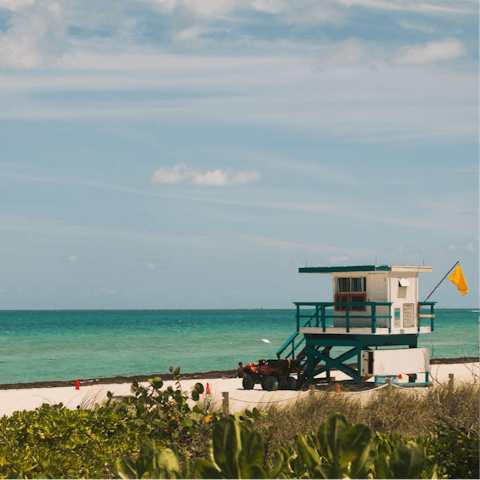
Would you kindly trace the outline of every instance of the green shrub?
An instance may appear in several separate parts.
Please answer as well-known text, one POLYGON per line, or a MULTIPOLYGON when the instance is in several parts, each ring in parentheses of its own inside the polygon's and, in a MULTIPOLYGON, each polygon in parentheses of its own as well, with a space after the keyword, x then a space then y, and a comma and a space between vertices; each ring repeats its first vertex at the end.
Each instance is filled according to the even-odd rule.
POLYGON ((198 383, 193 387, 189 398, 188 393, 182 391, 180 383, 180 368, 174 369, 171 365, 169 370, 173 371, 176 383, 175 387, 169 386, 162 391, 163 381, 159 376, 149 380, 149 386, 145 387, 134 381, 131 388, 132 396, 123 398, 121 402, 114 402, 112 394, 108 392, 108 400, 104 401, 104 406, 111 406, 121 413, 138 428, 141 438, 153 440, 158 446, 167 447, 175 445, 183 451, 187 451, 193 439, 203 434, 210 434, 211 425, 215 422, 217 415, 209 415, 204 406, 199 400, 204 390, 202 383, 198 383), (191 401, 196 402, 191 406, 191 401))
POLYGON ((479 479, 479 439, 478 435, 469 434, 465 428, 456 429, 451 426, 437 426, 431 441, 430 451, 432 455, 438 463, 440 474, 447 478, 468 479, 479 479))
POLYGON ((206 458, 197 458, 192 468, 191 462, 184 457, 182 471, 176 451, 169 449, 161 451, 147 443, 142 446, 142 452, 136 460, 124 459, 117 461, 118 474, 123 478, 190 478, 193 472, 200 478, 256 479, 263 478, 436 478, 436 465, 429 466, 425 446, 411 439, 380 437, 373 438, 370 429, 364 425, 352 425, 341 413, 335 413, 322 423, 317 433, 304 436, 297 434, 295 441, 298 451, 283 448, 275 453, 275 461, 272 465, 263 463, 264 448, 262 435, 237 422, 234 418, 228 416, 220 419, 213 429, 211 441, 208 445, 205 454, 206 458))
POLYGON ((179 367, 175 371, 176 388, 169 387, 162 391, 163 381, 158 377, 149 381, 150 387, 144 387, 135 382, 132 386, 133 397, 123 398, 121 402, 116 402, 110 391, 102 406, 96 405, 94 410, 70 410, 60 405, 52 406, 45 404, 33 411, 15 412, 12 416, 0 418, 0 478, 34 478, 39 476, 45 478, 111 478, 115 476, 114 460, 120 456, 136 456, 139 452, 141 443, 150 439, 160 447, 178 445, 186 452, 193 441, 203 435, 207 438, 198 444, 201 449, 209 438, 212 426, 220 415, 207 415, 199 399, 204 387, 198 383, 192 390, 191 395, 181 391, 179 367))
POLYGON ((60 405, 52 406, 45 404, 33 411, 15 412, 12 416, 0 418, 0 478, 33 478, 39 475, 44 477, 57 478, 107 478, 114 475, 112 460, 119 455, 137 455, 140 441, 138 432, 122 413, 112 408, 99 408, 95 410, 70 410, 60 405))

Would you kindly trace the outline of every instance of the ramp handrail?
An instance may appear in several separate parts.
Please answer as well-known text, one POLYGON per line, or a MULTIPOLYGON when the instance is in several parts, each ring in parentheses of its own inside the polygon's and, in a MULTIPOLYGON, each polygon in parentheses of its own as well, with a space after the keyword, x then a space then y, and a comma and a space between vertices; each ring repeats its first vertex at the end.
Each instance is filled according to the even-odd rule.
POLYGON ((280 349, 276 353, 278 359, 280 356, 289 345, 292 344, 292 348, 285 358, 289 358, 291 356, 293 361, 295 358, 295 352, 305 340, 304 335, 300 342, 295 345, 295 340, 299 334, 299 329, 310 325, 311 320, 318 315, 318 307, 314 308, 316 309, 309 315, 303 316, 300 315, 300 307, 301 306, 297 305, 297 311, 296 315, 297 323, 297 331, 293 333, 280 349), (303 324, 300 325, 300 317, 308 317, 303 324))
POLYGON ((424 318, 430 318, 430 322, 431 332, 435 331, 434 330, 434 320, 435 316, 434 311, 434 307, 437 302, 429 302, 423 301, 425 302, 418 302, 418 332, 420 332, 421 319, 424 318), (424 307, 430 307, 430 314, 427 314, 423 315, 421 313, 421 309, 424 307))

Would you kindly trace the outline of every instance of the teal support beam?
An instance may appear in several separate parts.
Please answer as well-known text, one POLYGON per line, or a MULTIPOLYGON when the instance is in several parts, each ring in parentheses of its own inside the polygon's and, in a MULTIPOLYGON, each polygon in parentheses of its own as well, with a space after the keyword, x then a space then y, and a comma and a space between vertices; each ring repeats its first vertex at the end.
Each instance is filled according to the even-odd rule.
POLYGON ((344 363, 347 360, 356 355, 358 359, 361 354, 361 346, 354 346, 353 348, 336 358, 332 358, 329 354, 324 354, 316 350, 310 346, 307 346, 307 361, 308 365, 307 372, 308 377, 313 378, 314 375, 318 375, 324 372, 327 372, 334 368, 343 372, 354 380, 360 385, 363 379, 359 373, 344 363), (315 371, 313 371, 314 365, 314 357, 317 357, 319 361, 324 361, 326 365, 315 371))
POLYGON ((326 308, 323 304, 321 307, 321 315, 322 329, 324 333, 326 330, 326 314, 325 310, 326 308))
POLYGON ((372 303, 371 308, 372 325, 371 327, 372 333, 376 333, 376 305, 372 303))
POLYGON ((350 331, 349 324, 349 306, 347 306, 346 309, 346 332, 348 333, 350 331))
POLYGON ((333 339, 327 338, 323 335, 306 334, 306 356, 307 354, 306 369, 301 378, 301 382, 325 372, 327 376, 327 382, 330 377, 331 371, 334 368, 343 372, 354 380, 359 384, 362 382, 361 367, 361 354, 363 343, 360 339, 333 339), (352 347, 348 351, 335 358, 330 355, 332 348, 340 346, 352 347), (356 356, 357 366, 356 370, 347 365, 346 361, 352 358, 356 356), (314 370, 320 362, 325 362, 319 369, 314 370), (322 347, 322 351, 318 350, 322 347))
POLYGON ((391 332, 391 319, 392 321, 391 312, 391 305, 389 305, 389 313, 388 326, 388 330, 390 334, 391 332))
POLYGON ((363 381, 362 361, 361 356, 362 350, 361 348, 357 350, 357 371, 358 375, 362 378, 363 381))
POLYGON ((297 328, 296 331, 299 332, 300 326, 300 307, 301 306, 297 305, 296 318, 296 324, 297 328))
POLYGON ((318 329, 319 325, 319 316, 318 312, 319 308, 320 307, 316 306, 315 314, 316 326, 318 329))

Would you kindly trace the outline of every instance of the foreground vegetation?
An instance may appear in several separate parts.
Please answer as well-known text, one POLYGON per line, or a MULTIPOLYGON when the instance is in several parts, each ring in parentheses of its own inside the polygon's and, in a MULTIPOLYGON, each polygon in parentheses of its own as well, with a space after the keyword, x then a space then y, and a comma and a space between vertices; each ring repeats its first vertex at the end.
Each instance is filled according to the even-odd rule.
POLYGON ((465 384, 452 391, 440 386, 417 395, 400 390, 381 389, 362 402, 354 395, 317 392, 303 397, 293 405, 283 407, 273 404, 263 413, 246 411, 242 414, 226 415, 212 411, 199 401, 204 387, 198 383, 189 394, 181 391, 179 369, 175 370, 176 386, 163 389, 161 378, 152 379, 148 388, 132 384, 133 396, 117 401, 112 395, 96 408, 71 411, 61 406, 44 405, 32 412, 17 412, 0 420, 0 478, 164 478, 478 478, 478 388, 465 384))

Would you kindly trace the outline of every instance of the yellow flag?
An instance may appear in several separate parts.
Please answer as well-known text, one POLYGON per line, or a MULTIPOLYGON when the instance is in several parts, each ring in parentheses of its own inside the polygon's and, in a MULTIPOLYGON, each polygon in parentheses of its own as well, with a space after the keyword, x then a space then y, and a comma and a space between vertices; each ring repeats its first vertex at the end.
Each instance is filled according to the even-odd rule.
POLYGON ((448 278, 449 280, 455 284, 462 295, 466 295, 468 292, 468 288, 462 269, 460 265, 458 265, 454 272, 448 278))

